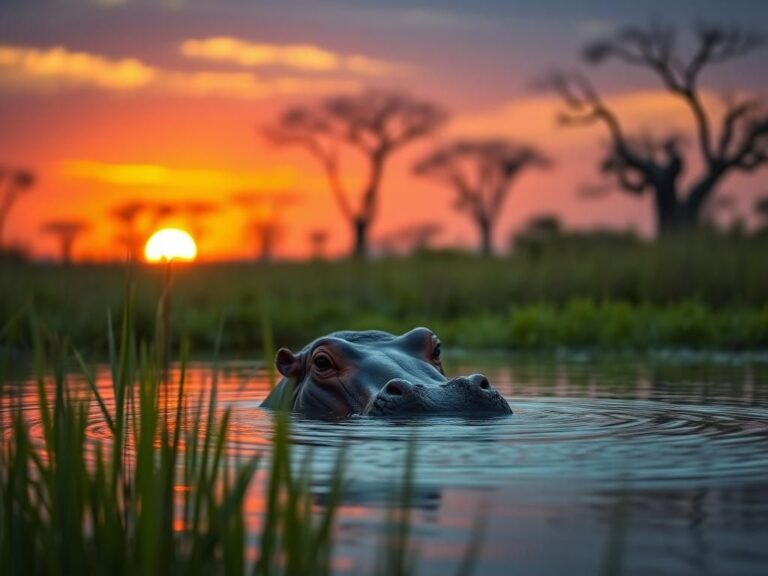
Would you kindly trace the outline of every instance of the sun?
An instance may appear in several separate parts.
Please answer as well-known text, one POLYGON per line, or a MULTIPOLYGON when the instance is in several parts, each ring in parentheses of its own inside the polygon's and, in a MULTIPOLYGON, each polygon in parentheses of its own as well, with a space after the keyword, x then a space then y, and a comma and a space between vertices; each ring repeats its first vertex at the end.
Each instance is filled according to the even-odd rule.
POLYGON ((167 228, 155 232, 148 240, 145 247, 145 256, 148 262, 153 262, 179 260, 191 261, 195 260, 197 253, 197 247, 193 238, 184 230, 173 228, 167 228))

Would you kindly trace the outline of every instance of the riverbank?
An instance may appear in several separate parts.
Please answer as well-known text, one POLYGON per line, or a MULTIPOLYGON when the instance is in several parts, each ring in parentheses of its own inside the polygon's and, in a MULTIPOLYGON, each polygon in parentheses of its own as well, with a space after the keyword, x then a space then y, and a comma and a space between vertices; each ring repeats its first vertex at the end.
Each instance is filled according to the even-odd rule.
MULTIPOLYGON (((508 258, 484 259, 457 253, 428 254, 417 257, 366 262, 344 261, 261 264, 243 263, 199 264, 175 267, 172 320, 175 336, 186 335, 198 351, 209 350, 223 322, 222 348, 225 353, 245 353, 261 350, 267 327, 278 345, 301 346, 318 335, 340 329, 382 329, 399 333, 421 324, 434 329, 447 345, 474 349, 543 350, 565 347, 592 347, 642 350, 663 348, 742 350, 768 348, 768 241, 755 239, 706 237, 653 243, 566 243, 508 258)), ((47 328, 101 352, 106 350, 107 311, 120 311, 129 283, 134 289, 137 332, 142 337, 152 335, 164 269, 145 266, 96 265, 66 266, 17 263, 0 265, 0 322, 5 343, 23 347, 29 345, 24 314, 32 309, 47 328)))

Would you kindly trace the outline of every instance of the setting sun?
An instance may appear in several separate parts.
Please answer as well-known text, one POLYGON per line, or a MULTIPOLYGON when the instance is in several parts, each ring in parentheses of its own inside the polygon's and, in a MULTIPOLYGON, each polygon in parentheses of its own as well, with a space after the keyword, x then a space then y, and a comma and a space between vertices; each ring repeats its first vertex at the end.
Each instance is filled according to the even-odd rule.
POLYGON ((197 247, 193 238, 186 232, 180 229, 168 228, 159 231, 153 234, 148 241, 145 248, 145 256, 148 262, 154 262, 176 260, 182 260, 191 261, 195 259, 197 254, 197 247))

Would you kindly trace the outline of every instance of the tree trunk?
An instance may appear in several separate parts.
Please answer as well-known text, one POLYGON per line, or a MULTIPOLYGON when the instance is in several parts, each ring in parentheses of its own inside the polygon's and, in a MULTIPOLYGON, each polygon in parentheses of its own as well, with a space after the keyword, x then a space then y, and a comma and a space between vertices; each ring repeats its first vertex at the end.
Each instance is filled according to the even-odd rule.
POLYGON ((61 245, 62 263, 67 265, 71 264, 72 258, 72 253, 73 239, 69 238, 63 238, 61 241, 61 245))
POLYGON ((479 229, 481 240, 480 250, 482 256, 489 257, 493 255, 492 232, 492 226, 490 221, 486 220, 478 220, 477 224, 479 229))
POLYGON ((353 220, 354 242, 354 248, 353 255, 354 257, 363 259, 367 257, 368 253, 368 235, 369 221, 363 218, 356 218, 353 220))
POLYGON ((657 235, 664 236, 677 231, 684 227, 682 219, 682 207, 678 199, 676 186, 669 184, 657 186, 654 192, 654 197, 657 225, 657 235))
POLYGON ((700 225, 702 212, 707 202, 715 190, 718 182, 723 174, 723 170, 719 168, 712 170, 703 178, 689 189, 685 195, 681 194, 679 188, 675 182, 665 182, 656 186, 655 193, 655 202, 659 235, 694 229, 700 225))

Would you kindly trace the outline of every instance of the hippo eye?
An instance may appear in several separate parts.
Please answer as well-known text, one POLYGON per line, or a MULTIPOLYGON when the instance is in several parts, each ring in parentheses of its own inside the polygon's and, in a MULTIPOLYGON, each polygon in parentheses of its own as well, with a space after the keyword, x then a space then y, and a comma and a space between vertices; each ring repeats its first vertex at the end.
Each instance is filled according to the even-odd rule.
POLYGON ((437 361, 439 361, 441 357, 441 344, 438 342, 435 346, 433 350, 433 359, 437 361))
POLYGON ((321 372, 327 371, 333 368, 334 365, 331 359, 325 354, 320 354, 314 355, 313 360, 313 364, 315 368, 321 372))

